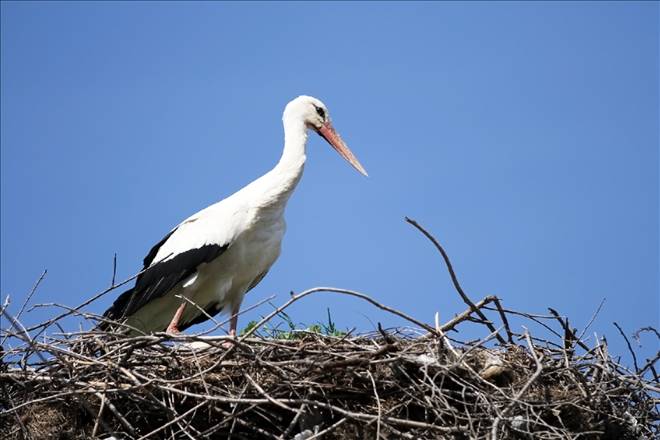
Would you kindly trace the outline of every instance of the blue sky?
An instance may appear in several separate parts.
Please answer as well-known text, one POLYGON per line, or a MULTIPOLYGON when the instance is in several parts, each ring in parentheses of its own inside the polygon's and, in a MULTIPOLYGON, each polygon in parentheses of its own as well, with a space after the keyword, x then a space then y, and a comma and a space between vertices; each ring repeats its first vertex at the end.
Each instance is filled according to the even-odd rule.
MULTIPOLYGON (((148 249, 183 218, 239 189, 275 165, 282 147, 281 111, 290 98, 308 93, 325 101, 340 132, 370 173, 369 179, 358 175, 315 135, 310 138, 305 176, 290 202, 282 256, 259 287, 247 295, 245 306, 276 293, 275 303, 284 303, 289 293, 324 284, 358 290, 430 323, 438 310, 443 321, 464 309, 436 252, 425 239, 402 220, 407 215, 420 221, 446 246, 467 292, 476 300, 496 293, 509 308, 544 314, 550 306, 569 316, 574 326, 582 329, 604 297, 607 302, 588 333, 606 334, 614 351, 623 354, 625 348, 611 321, 618 321, 627 332, 658 323, 658 3, 220 3, 2 2, 1 85, 2 296, 10 295, 15 312, 41 271, 49 271, 34 300, 75 305, 111 283, 113 253, 117 253, 120 280, 135 273, 148 249)), ((339 326, 372 330, 376 322, 400 326, 402 322, 349 298, 320 294, 291 309, 293 320, 308 323, 323 320, 328 306, 339 326)), ((26 324, 40 321, 54 312, 42 309, 24 316, 26 324)), ((114 298, 109 295, 88 310, 101 313, 114 298)), ((641 352, 651 354, 658 345, 647 336, 641 352)), ((265 306, 241 319, 242 324, 270 310, 265 306)))

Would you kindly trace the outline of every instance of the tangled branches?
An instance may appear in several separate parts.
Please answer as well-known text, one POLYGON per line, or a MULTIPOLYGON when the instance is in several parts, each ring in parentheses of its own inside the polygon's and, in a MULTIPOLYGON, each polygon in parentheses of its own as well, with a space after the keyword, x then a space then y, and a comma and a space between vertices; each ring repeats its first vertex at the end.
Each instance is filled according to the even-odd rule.
POLYGON ((407 438, 452 439, 562 439, 566 438, 649 439, 659 436, 657 357, 631 371, 614 360, 600 338, 590 348, 556 311, 546 316, 525 314, 503 308, 499 299, 491 295, 475 303, 463 292, 444 250, 434 241, 447 263, 453 282, 468 308, 444 324, 429 325, 355 291, 319 287, 292 296, 289 301, 252 327, 227 349, 228 337, 174 336, 163 334, 129 337, 93 331, 34 339, 16 318, 2 333, 18 343, 4 353, 0 371, 0 431, 12 439, 75 438, 154 439, 158 438, 309 439, 407 438), (350 295, 409 321, 412 327, 377 331, 357 336, 324 334, 314 331, 299 331, 286 338, 263 327, 291 304, 319 292, 350 295), (557 336, 555 341, 534 337, 526 328, 521 333, 512 330, 509 322, 514 319, 541 326, 557 336), (455 330, 470 324, 484 327, 481 340, 457 341, 455 330))

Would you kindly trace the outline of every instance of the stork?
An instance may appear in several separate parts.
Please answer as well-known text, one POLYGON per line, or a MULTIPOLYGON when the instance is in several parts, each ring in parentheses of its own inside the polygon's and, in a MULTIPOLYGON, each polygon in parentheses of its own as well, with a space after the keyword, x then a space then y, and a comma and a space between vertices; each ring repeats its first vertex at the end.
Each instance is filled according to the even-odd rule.
POLYGON ((326 107, 320 100, 309 96, 299 96, 288 103, 283 113, 284 147, 280 160, 272 170, 228 197, 190 216, 173 229, 149 251, 143 261, 144 267, 132 288, 121 294, 104 314, 105 322, 116 321, 121 322, 134 333, 147 333, 163 331, 175 334, 223 311, 231 313, 229 335, 235 338, 239 310, 245 294, 262 280, 280 254, 281 243, 285 230, 284 212, 286 205, 302 176, 305 162, 308 130, 314 130, 359 172, 366 176, 366 171, 341 138, 333 126, 326 107))

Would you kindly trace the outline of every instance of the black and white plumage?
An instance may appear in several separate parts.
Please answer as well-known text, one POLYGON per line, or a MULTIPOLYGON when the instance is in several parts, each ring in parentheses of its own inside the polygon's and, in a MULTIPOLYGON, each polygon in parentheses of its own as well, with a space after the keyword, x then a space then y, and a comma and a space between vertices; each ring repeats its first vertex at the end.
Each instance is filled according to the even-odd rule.
POLYGON ((285 142, 281 159, 271 171, 225 199, 200 211, 182 222, 153 247, 144 260, 144 271, 138 276, 134 287, 120 295, 104 315, 108 320, 120 321, 140 332, 168 331, 175 333, 207 319, 206 314, 213 316, 223 310, 231 313, 230 334, 235 336, 238 312, 245 293, 258 284, 278 257, 285 229, 284 212, 287 201, 301 178, 306 158, 307 129, 313 129, 320 135, 362 174, 367 175, 365 170, 333 128, 325 105, 317 99, 309 96, 300 96, 287 104, 283 116, 285 142), (184 296, 188 302, 176 296, 184 296))

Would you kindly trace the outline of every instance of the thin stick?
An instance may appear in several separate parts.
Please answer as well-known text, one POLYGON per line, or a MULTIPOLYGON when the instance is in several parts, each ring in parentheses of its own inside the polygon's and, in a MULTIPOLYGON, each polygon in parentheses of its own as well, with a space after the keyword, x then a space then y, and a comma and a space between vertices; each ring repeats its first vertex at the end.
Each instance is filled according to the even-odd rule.
POLYGON ((339 420, 327 428, 322 430, 315 434, 309 437, 305 437, 305 440, 311 440, 318 439, 322 438, 322 436, 330 432, 345 423, 348 419, 349 418, 344 417, 339 420))
POLYGON ((299 419, 302 415, 306 408, 306 404, 302 404, 298 409, 296 414, 286 429, 279 438, 279 440, 283 440, 288 439, 291 433, 295 427, 299 419))
MULTIPOLYGON (((444 249, 436 239, 425 229, 414 220, 407 217, 404 217, 406 221, 417 229, 431 241, 440 253, 448 269, 451 279, 456 291, 458 292, 464 302, 469 306, 471 310, 481 318, 489 329, 493 332, 495 331, 495 327, 490 322, 484 314, 470 299, 464 291, 459 282, 448 255, 444 249)), ((506 344, 506 342, 498 333, 496 337, 501 344, 506 344)))
MULTIPOLYGON (((129 431, 131 435, 136 436, 136 429, 132 426, 115 406, 113 403, 106 399, 106 405, 110 411, 114 414, 123 426, 129 431)), ((94 392, 95 395, 101 399, 102 399, 102 395, 98 392, 94 392)))
POLYGON ((115 252, 113 256, 113 267, 111 283, 111 287, 115 286, 116 275, 117 271, 117 253, 115 252))
POLYGON ((507 334, 508 341, 510 344, 514 344, 513 335, 509 325, 509 323, 505 313, 499 299, 496 295, 493 300, 499 314, 504 327, 507 334))
POLYGON ((296 412, 296 410, 292 408, 278 400, 274 399, 265 392, 252 378, 248 373, 244 373, 245 376, 256 390, 262 395, 269 401, 275 405, 288 411, 296 412))
POLYGON ((154 430, 138 438, 138 440, 144 440, 160 432, 171 425, 175 424, 184 419, 190 414, 194 412, 205 405, 209 404, 209 401, 203 400, 200 403, 191 408, 187 411, 181 414, 154 430))
POLYGON ((376 439, 380 439, 381 419, 382 415, 382 411, 381 404, 377 389, 375 380, 371 372, 372 371, 367 370, 367 373, 371 381, 375 398, 376 399, 378 415, 377 420, 377 424, 376 439))
POLYGON ((641 333, 646 332, 654 333, 657 338, 660 339, 660 332, 654 328, 649 326, 645 327, 643 327, 634 332, 633 337, 637 340, 638 344, 640 344, 641 346, 640 339, 641 333))
POLYGON ((632 356, 633 361, 636 373, 637 372, 639 372, 639 368, 636 355, 631 345, 629 340, 617 322, 613 322, 614 325, 618 330, 621 335, 624 339, 627 345, 629 351, 632 356))
POLYGON ((105 408, 106 398, 106 394, 102 392, 101 397, 101 401, 98 413, 96 417, 96 418, 92 432, 92 438, 96 437, 98 429, 102 421, 102 415, 105 408))
POLYGON ((603 298, 591 318, 586 325, 583 330, 578 337, 579 340, 581 340, 587 331, 595 320, 603 306, 607 298, 603 298))
MULTIPOLYGON (((460 314, 456 316, 446 323, 442 325, 441 329, 444 332, 454 329, 457 325, 469 319, 470 316, 474 311, 472 307, 471 307, 466 310, 460 314)), ((487 296, 473 306, 479 309, 485 306, 490 303, 495 301, 496 297, 494 296, 487 296)))
MULTIPOLYGON (((1 314, 7 318, 18 334, 17 336, 27 342, 30 347, 34 347, 34 341, 31 337, 26 328, 17 320, 4 308, 0 310, 1 314)), ((36 355, 40 358, 43 363, 47 362, 45 358, 40 351, 34 351, 36 355)), ((26 351, 26 355, 30 352, 26 351)))
POLYGON ((21 308, 15 317, 15 319, 19 320, 23 313, 27 304, 28 304, 33 295, 35 294, 39 286, 45 277, 47 273, 47 269, 44 269, 44 270, 28 294, 24 302, 23 303, 21 308))
POLYGON ((582 348, 587 351, 589 351, 589 347, 584 344, 575 334, 575 333, 569 326, 567 320, 562 319, 558 312, 552 308, 547 308, 550 312, 556 319, 559 322, 563 329, 565 334, 565 340, 569 339, 577 344, 582 348))

